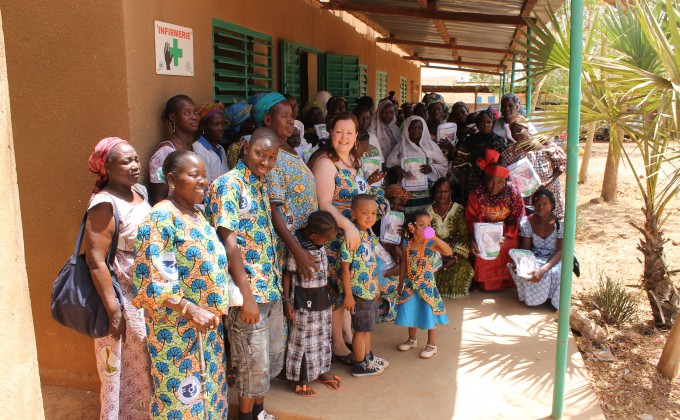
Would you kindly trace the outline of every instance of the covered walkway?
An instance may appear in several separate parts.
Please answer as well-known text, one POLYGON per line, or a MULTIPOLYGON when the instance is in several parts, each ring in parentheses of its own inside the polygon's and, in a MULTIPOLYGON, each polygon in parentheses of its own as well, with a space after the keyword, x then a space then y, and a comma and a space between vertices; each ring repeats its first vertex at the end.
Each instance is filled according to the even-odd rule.
MULTIPOLYGON (((276 381, 266 401, 267 408, 281 420, 298 419, 409 419, 540 419, 549 417, 552 398, 557 325, 555 312, 546 307, 528 308, 516 300, 515 290, 496 293, 473 292, 469 299, 445 301, 451 324, 439 330, 438 345, 439 353, 431 360, 419 360, 418 351, 400 352, 395 347, 406 338, 404 329, 391 324, 380 324, 374 336, 376 353, 388 359, 392 365, 380 377, 352 378, 348 368, 334 363, 333 368, 343 380, 343 388, 336 393, 316 383, 314 387, 319 396, 312 398, 296 397, 283 382, 276 381)), ((572 337, 569 338, 564 417, 582 420, 605 419, 588 379, 586 369, 572 337)), ((81 411, 70 411, 80 418, 95 418, 98 414, 98 394, 79 391, 66 395, 54 389, 44 393, 46 419, 64 419, 65 405, 76 404, 81 411)), ((421 350, 427 337, 420 331, 419 340, 421 350)), ((232 404, 236 393, 230 388, 232 404)))

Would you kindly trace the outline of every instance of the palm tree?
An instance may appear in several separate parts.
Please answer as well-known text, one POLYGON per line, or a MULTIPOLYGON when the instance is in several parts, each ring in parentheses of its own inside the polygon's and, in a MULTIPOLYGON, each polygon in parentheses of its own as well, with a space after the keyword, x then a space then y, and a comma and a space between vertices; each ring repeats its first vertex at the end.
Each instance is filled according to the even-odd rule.
MULTIPOLYGON (((641 286, 646 291, 656 325, 670 329, 680 312, 680 294, 671 277, 680 270, 670 270, 664 255, 664 244, 669 240, 664 236, 663 225, 669 215, 667 206, 680 190, 680 143, 678 136, 680 125, 680 35, 677 30, 680 19, 680 0, 663 0, 652 4, 642 1, 630 1, 625 7, 618 3, 614 6, 601 6, 590 30, 584 34, 587 43, 584 51, 581 117, 582 124, 599 121, 611 127, 610 159, 620 153, 635 176, 643 202, 644 224, 631 224, 642 234, 637 248, 643 255, 643 269, 641 286), (644 163, 642 168, 633 166, 629 150, 623 147, 624 134, 632 140, 644 163)), ((533 45, 523 44, 525 58, 530 59, 538 78, 557 68, 568 68, 569 54, 569 23, 549 11, 550 21, 526 22, 534 33, 529 38, 533 45)), ((552 126, 556 132, 566 128, 567 116, 566 104, 550 107, 535 119, 552 126)))

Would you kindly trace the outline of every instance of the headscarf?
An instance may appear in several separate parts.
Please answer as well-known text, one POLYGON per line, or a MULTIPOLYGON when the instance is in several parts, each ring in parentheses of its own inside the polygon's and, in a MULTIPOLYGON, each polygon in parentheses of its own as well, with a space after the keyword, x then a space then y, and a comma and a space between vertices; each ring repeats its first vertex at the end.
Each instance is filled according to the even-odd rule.
POLYGON ((383 156, 389 156, 393 149, 397 144, 402 136, 396 124, 396 113, 388 125, 384 124, 380 117, 381 113, 386 106, 395 106, 392 102, 386 99, 380 100, 380 102, 376 111, 373 116, 373 120, 369 129, 370 132, 376 136, 379 142, 383 156))
POLYGON ((348 112, 347 108, 348 106, 348 102, 344 97, 340 96, 332 96, 328 101, 326 105, 327 112, 329 112, 333 105, 336 101, 341 101, 345 103, 346 112, 348 112))
POLYGON ((224 105, 219 100, 214 102, 204 103, 199 106, 197 110, 200 122, 202 123, 204 122, 213 115, 220 114, 224 114, 224 109, 225 109, 224 105))
POLYGON ((228 107, 225 111, 226 118, 230 128, 236 132, 240 132, 241 124, 250 118, 252 107, 252 105, 243 102, 239 102, 232 105, 228 107))
POLYGON ((401 140, 388 156, 386 163, 388 168, 402 165, 402 158, 422 156, 430 159, 431 173, 427 175, 433 182, 440 178, 445 176, 448 170, 447 161, 438 145, 431 139, 425 120, 418 116, 411 116, 404 122, 404 129, 401 140), (414 121, 421 121, 423 128, 420 141, 417 145, 409 139, 408 129, 414 121))
POLYGON ((287 101, 285 97, 281 94, 277 92, 270 92, 260 98, 254 106, 253 114, 258 127, 264 127, 263 119, 272 107, 281 102, 287 101))
POLYGON ((392 184, 386 189, 385 193, 385 197, 388 201, 392 198, 398 197, 402 198, 405 202, 415 197, 415 195, 405 190, 402 185, 398 184, 392 184))
POLYGON ((105 186, 108 180, 108 176, 105 169, 105 164, 107 156, 112 149, 117 145, 122 143, 129 144, 127 141, 117 137, 109 137, 103 139, 98 142, 90 156, 88 162, 89 171, 97 175, 97 177, 93 191, 94 194, 99 193, 105 186))
POLYGON ((509 93, 504 94, 501 99, 501 104, 503 100, 510 99, 517 105, 519 111, 521 104, 520 98, 516 94, 512 92, 507 92, 509 93))
POLYGON ((497 164, 500 158, 499 152, 493 149, 487 149, 486 154, 484 159, 480 158, 477 158, 476 162, 482 171, 488 176, 496 176, 504 178, 508 178, 509 174, 509 169, 497 164))
POLYGON ((326 108, 327 103, 332 96, 331 92, 325 91, 319 91, 316 95, 314 99, 314 101, 319 103, 322 106, 320 107, 324 114, 324 118, 327 114, 327 106, 326 108))
POLYGON ((316 101, 309 101, 302 109, 302 116, 305 120, 307 117, 308 112, 313 108, 318 108, 323 111, 324 108, 322 104, 316 101))
POLYGON ((267 95, 267 92, 260 92, 262 93, 258 93, 252 96, 248 99, 248 103, 253 106, 262 98, 266 95, 267 95))
POLYGON ((464 108, 469 114, 469 109, 467 104, 463 101, 458 101, 452 105, 452 111, 459 107, 460 107, 464 108))
POLYGON ((442 104, 442 109, 445 113, 448 109, 448 106, 443 96, 437 93, 432 93, 429 97, 427 102, 426 103, 428 110, 432 104, 438 103, 442 104))

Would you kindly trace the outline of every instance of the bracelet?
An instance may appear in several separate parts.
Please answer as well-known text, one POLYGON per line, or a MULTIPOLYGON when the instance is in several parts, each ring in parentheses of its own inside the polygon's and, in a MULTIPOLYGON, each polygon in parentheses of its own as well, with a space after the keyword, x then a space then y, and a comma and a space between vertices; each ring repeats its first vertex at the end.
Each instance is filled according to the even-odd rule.
POLYGON ((181 312, 182 315, 186 314, 188 307, 190 303, 187 299, 187 303, 184 306, 181 312))
POLYGON ((290 298, 285 298, 285 296, 282 300, 282 302, 291 302, 290 298))

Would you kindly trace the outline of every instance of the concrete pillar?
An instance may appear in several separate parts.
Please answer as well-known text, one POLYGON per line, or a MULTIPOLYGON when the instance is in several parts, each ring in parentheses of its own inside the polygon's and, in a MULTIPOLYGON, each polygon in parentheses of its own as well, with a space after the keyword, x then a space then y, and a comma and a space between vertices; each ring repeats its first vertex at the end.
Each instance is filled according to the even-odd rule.
POLYGON ((3 313, 3 325, 0 329, 0 370, 2 377, 0 384, 0 403, 3 418, 28 419, 44 419, 43 405, 40 385, 35 338, 24 255, 24 247, 11 120, 4 36, 0 15, 0 196, 3 202, 0 206, 0 270, 2 277, 0 284, 0 307, 3 313))

